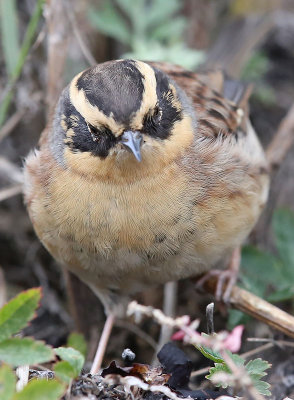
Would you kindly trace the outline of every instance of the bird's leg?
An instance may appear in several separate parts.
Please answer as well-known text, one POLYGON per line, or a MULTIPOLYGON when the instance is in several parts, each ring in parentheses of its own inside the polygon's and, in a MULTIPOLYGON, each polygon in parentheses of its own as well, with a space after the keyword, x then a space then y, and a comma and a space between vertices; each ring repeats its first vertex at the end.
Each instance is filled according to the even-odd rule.
POLYGON ((101 367, 102 362, 106 349, 112 329, 114 323, 115 317, 114 313, 109 313, 105 322, 102 333, 100 338, 95 356, 90 372, 92 375, 97 374, 101 367))
POLYGON ((213 276, 217 276, 217 284, 216 288, 215 295, 217 301, 223 300, 226 304, 229 301, 230 295, 233 287, 237 280, 238 275, 239 271, 241 256, 241 251, 240 246, 233 251, 230 261, 228 269, 224 270, 225 271, 215 269, 211 270, 198 280, 196 285, 198 288, 203 286, 206 281, 213 276), (226 282, 226 287, 223 293, 223 289, 226 282))
MULTIPOLYGON (((177 299, 178 282, 169 282, 164 285, 164 294, 163 307, 163 311, 166 316, 173 317, 175 316, 175 312, 177 299)), ((158 341, 156 350, 153 356, 152 365, 158 364, 157 354, 161 349, 171 338, 173 329, 167 325, 162 325, 161 327, 160 336, 158 341)))

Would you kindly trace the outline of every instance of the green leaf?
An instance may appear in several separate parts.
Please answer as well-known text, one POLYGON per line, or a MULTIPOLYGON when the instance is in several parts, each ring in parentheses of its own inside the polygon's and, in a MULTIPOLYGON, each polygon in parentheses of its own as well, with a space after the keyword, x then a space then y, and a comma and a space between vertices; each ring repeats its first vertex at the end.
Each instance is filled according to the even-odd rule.
MULTIPOLYGON (((121 9, 122 10, 124 11, 126 15, 128 15, 130 14, 130 10, 132 9, 134 5, 134 1, 137 2, 141 0, 116 0, 116 2, 121 9)), ((142 0, 144 1, 146 0, 142 0)))
POLYGON ((69 384, 71 380, 77 377, 78 375, 72 365, 66 361, 60 361, 54 365, 54 371, 57 377, 66 383, 69 384))
POLYGON ((256 358, 258 359, 250 360, 245 366, 245 367, 252 381, 252 382, 255 387, 262 395, 269 396, 271 395, 271 392, 268 390, 270 386, 267 382, 261 381, 261 377, 262 379, 267 373, 263 371, 270 368, 272 366, 267 361, 260 359, 262 358, 256 358))
POLYGON ((172 19, 173 16, 179 11, 182 6, 180 1, 178 0, 169 0, 168 3, 168 8, 166 3, 167 2, 165 2, 161 0, 153 0, 153 1, 149 3, 149 7, 147 10, 148 18, 153 28, 158 27, 165 22, 171 22, 171 18, 174 22, 174 18, 172 19))
POLYGON ((266 375, 267 373, 264 372, 265 370, 270 368, 272 366, 268 362, 260 358, 256 358, 258 359, 250 360, 245 366, 247 371, 250 375, 253 374, 262 374, 262 376, 266 375))
POLYGON ((67 346, 72 348, 78 351, 85 357, 86 357, 87 351, 87 343, 83 335, 75 332, 74 332, 70 334, 67 341, 67 346))
POLYGON ((272 302, 279 302, 292 299, 294 296, 294 289, 292 284, 290 284, 290 286, 283 288, 272 293, 268 296, 267 297, 267 301, 272 302))
POLYGON ((234 354, 227 350, 228 351, 226 351, 235 364, 235 365, 239 366, 243 366, 245 362, 244 358, 243 358, 237 354, 234 354))
POLYGON ((32 44, 33 39, 35 35, 38 25, 40 19, 42 15, 43 5, 46 0, 36 0, 34 11, 31 17, 27 28, 24 37, 21 47, 16 65, 10 77, 8 84, 9 89, 6 94, 0 105, 0 128, 4 122, 12 100, 13 98, 14 85, 21 73, 25 62, 32 44))
POLYGON ((261 287, 260 292, 264 292, 268 284, 274 284, 278 281, 279 282, 283 277, 279 263, 279 262, 275 256, 264 251, 262 251, 253 246, 245 246, 242 250, 242 272, 249 280, 253 280, 255 282, 261 287))
POLYGON ((12 75, 17 63, 19 54, 19 35, 17 15, 16 0, 1 0, 0 3, 1 28, 2 38, 2 45, 4 58, 8 75, 12 75))
POLYGON ((41 288, 35 288, 21 293, 16 297, 7 303, 0 311, 0 342, 8 338, 12 335, 18 332, 27 325, 28 322, 34 317, 35 311, 38 306, 41 296, 41 288))
MULTIPOLYGON (((216 363, 215 366, 210 368, 209 370, 209 374, 205 376, 205 378, 210 380, 214 377, 216 373, 222 373, 231 374, 231 372, 227 365, 223 363, 216 363)), ((224 389, 228 387, 228 383, 223 381, 219 381, 221 382, 215 384, 217 385, 215 386, 224 388, 224 389)))
POLYGON ((13 400, 57 400, 61 399, 61 398, 64 393, 66 388, 63 384, 55 380, 32 380, 26 385, 22 391, 16 394, 13 398, 13 400))
MULTIPOLYGON (((224 364, 225 362, 221 354, 215 351, 210 348, 203 346, 195 346, 205 357, 211 360, 215 363, 222 363, 224 364)), ((242 357, 236 354, 231 353, 230 351, 226 350, 226 352, 236 365, 244 365, 245 361, 242 357)), ((208 337, 211 336, 203 333, 202 332, 202 336, 208 337)))
POLYGON ((294 279, 294 245, 293 247, 294 239, 294 214, 290 210, 284 209, 279 209, 274 212, 273 219, 273 226, 274 232, 276 239, 276 245, 279 252, 280 257, 284 264, 284 275, 286 279, 293 281, 294 279))
POLYGON ((30 338, 13 338, 4 340, 0 344, 0 361, 16 366, 35 364, 40 363, 47 362, 54 359, 54 354, 52 348, 46 345, 40 341, 35 341, 30 338))
POLYGON ((78 351, 70 347, 66 348, 67 347, 60 347, 56 349, 55 348, 55 353, 63 360, 68 362, 73 368, 77 376, 80 372, 84 364, 85 359, 83 355, 78 351))
POLYGON ((220 354, 207 347, 201 346, 196 346, 196 347, 206 358, 211 360, 215 362, 216 363, 223 363, 224 361, 220 354))
POLYGON ((270 384, 266 382, 261 380, 256 380, 258 381, 254 381, 253 383, 255 387, 259 392, 261 394, 265 396, 271 396, 271 394, 270 390, 267 390, 270 388, 270 384))
POLYGON ((164 40, 170 42, 172 38, 178 40, 182 35, 187 24, 187 20, 183 17, 179 17, 175 19, 174 19, 172 25, 169 20, 164 24, 159 25, 159 26, 152 30, 151 34, 150 35, 153 39, 160 40, 164 40))
POLYGON ((13 395, 15 391, 16 379, 15 375, 10 367, 6 365, 2 365, 0 368, 0 399, 3 400, 11 400, 13 395))
POLYGON ((126 23, 109 1, 106 2, 104 2, 104 7, 97 10, 91 8, 88 14, 89 19, 92 25, 98 29, 98 30, 107 35, 129 46, 132 40, 132 36, 126 23))
POLYGON ((233 309, 229 309, 229 314, 227 324, 227 329, 230 330, 231 330, 236 326, 241 324, 244 325, 250 320, 250 317, 244 313, 238 310, 233 309))

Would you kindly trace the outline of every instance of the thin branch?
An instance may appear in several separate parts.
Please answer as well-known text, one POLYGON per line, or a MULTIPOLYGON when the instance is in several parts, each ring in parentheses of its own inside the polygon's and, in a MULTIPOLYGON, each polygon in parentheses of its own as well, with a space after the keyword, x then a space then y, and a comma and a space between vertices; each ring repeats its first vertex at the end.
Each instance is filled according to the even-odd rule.
MULTIPOLYGON (((294 317, 255 295, 237 286, 233 286, 229 302, 233 307, 242 311, 267 324, 277 330, 293 338, 294 338, 294 317)), ((204 287, 209 293, 214 294, 216 289, 217 282, 217 278, 212 277, 203 284, 204 287)))
POLYGON ((115 322, 115 326, 122 327, 120 328, 126 329, 133 333, 146 342, 155 350, 157 346, 157 344, 155 340, 142 329, 135 325, 127 321, 121 320, 116 320, 115 322))
POLYGON ((221 350, 220 352, 225 362, 229 368, 232 372, 235 380, 242 385, 243 389, 246 389, 249 395, 250 394, 251 395, 253 399, 258 400, 266 400, 265 399, 258 391, 254 386, 244 366, 240 365, 236 365, 235 363, 225 350, 221 350))
POLYGON ((20 194, 22 191, 22 185, 16 185, 9 188, 7 188, 0 190, 0 202, 5 200, 16 195, 20 194))
POLYGON ((2 127, 0 130, 0 142, 7 136, 9 135, 12 130, 16 127, 23 117, 26 111, 24 110, 19 110, 21 111, 16 111, 6 122, 2 127))
POLYGON ((274 171, 278 169, 282 163, 294 142, 294 104, 293 104, 284 118, 281 122, 277 131, 274 137, 269 145, 266 150, 266 156, 268 160, 271 170, 274 171))
POLYGON ((58 98, 64 86, 64 82, 63 78, 66 60, 67 58, 67 51, 69 39, 68 26, 67 20, 65 17, 66 11, 62 1, 58 0, 47 0, 47 8, 46 17, 48 33, 48 50, 47 73, 48 77, 47 84, 47 96, 46 100, 47 104, 47 116, 49 117, 52 113, 55 107, 58 98))
POLYGON ((269 344, 276 345, 281 347, 286 346, 290 347, 294 347, 294 342, 292 342, 284 340, 277 340, 269 338, 248 338, 247 341, 252 342, 265 342, 269 344))
POLYGON ((246 352, 242 354, 241 355, 242 358, 246 359, 253 356, 254 355, 270 349, 273 347, 274 347, 274 343, 268 343, 264 345, 262 345, 256 348, 246 352))
POLYGON ((4 180, 7 180, 13 183, 23 183, 23 174, 20 168, 10 161, 5 158, 0 156, 0 178, 4 180))
POLYGON ((79 28, 78 29, 78 25, 75 14, 73 10, 72 5, 68 0, 65 0, 65 6, 67 10, 67 14, 74 34, 76 38, 78 44, 81 50, 84 57, 90 66, 96 65, 98 63, 97 62, 92 54, 83 37, 79 28))
POLYGON ((0 308, 2 308, 6 302, 7 301, 6 290, 6 284, 5 277, 3 271, 3 270, 0 266, 0 308))

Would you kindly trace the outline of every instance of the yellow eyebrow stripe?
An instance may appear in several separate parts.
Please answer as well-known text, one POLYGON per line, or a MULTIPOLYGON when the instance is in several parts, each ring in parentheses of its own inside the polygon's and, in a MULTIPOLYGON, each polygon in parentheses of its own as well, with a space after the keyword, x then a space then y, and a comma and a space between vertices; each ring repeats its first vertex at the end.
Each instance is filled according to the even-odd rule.
POLYGON ((143 83, 144 89, 140 108, 136 112, 132 118, 131 127, 134 129, 141 129, 143 126, 143 117, 149 110, 154 108, 158 101, 156 90, 157 84, 155 74, 153 69, 149 65, 145 63, 140 61, 136 61, 135 64, 136 68, 139 70, 143 77, 143 83))
POLYGON ((123 125, 116 122, 112 115, 107 116, 97 107, 92 105, 88 100, 83 89, 79 90, 77 86, 77 82, 80 77, 83 73, 83 72, 74 77, 70 84, 69 90, 70 96, 70 100, 76 109, 84 118, 87 122, 94 126, 102 125, 107 127, 117 136, 121 134, 123 130, 123 125))

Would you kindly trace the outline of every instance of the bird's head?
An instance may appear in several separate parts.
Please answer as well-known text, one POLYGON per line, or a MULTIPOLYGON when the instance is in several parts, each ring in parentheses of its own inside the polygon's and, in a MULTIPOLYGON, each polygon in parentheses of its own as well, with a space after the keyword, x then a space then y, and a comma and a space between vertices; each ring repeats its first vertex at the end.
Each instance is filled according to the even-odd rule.
POLYGON ((144 62, 129 60, 118 60, 100 64, 80 73, 71 81, 66 95, 62 95, 58 108, 56 120, 62 130, 65 162, 80 173, 108 177, 114 176, 135 175, 161 169, 165 165, 176 159, 192 143, 194 119, 188 100, 182 91, 170 80, 166 74, 144 62))

